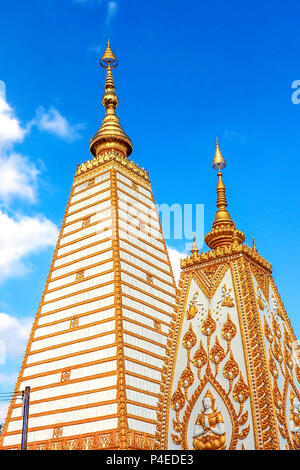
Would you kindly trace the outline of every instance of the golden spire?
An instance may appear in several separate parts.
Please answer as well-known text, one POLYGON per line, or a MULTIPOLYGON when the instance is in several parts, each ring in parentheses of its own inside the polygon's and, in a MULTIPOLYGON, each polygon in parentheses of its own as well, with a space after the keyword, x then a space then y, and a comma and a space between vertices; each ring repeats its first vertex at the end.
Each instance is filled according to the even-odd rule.
POLYGON ((195 235, 193 235, 193 242, 191 250, 192 255, 193 253, 197 253, 198 255, 199 250, 195 240, 195 235))
POLYGON ((217 138, 215 154, 212 164, 213 168, 218 170, 217 197, 217 210, 211 231, 205 236, 205 241, 208 246, 213 249, 220 247, 229 246, 236 242, 242 244, 245 239, 245 235, 240 231, 236 229, 235 224, 232 220, 227 208, 226 190, 224 182, 223 182, 221 169, 226 168, 226 162, 220 150, 218 140, 217 138))
POLYGON ((109 149, 113 149, 121 152, 125 156, 129 156, 132 152, 132 144, 130 139, 124 131, 116 114, 116 108, 119 101, 117 96, 112 73, 112 69, 118 65, 117 59, 111 49, 109 40, 106 49, 100 61, 100 65, 105 68, 107 72, 104 90, 105 90, 102 100, 102 103, 106 110, 106 114, 98 131, 92 138, 90 144, 90 151, 93 156, 98 156, 103 151, 109 149))

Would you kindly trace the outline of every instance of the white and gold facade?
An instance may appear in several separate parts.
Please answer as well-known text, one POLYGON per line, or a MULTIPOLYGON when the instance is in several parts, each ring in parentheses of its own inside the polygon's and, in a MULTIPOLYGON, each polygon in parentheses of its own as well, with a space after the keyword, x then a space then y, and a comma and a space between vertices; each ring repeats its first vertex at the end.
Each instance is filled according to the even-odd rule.
POLYGON ((175 310, 177 317, 169 347, 169 363, 163 377, 164 391, 160 398, 159 410, 160 424, 157 435, 159 448, 176 450, 275 449, 300 449, 300 363, 299 346, 272 277, 272 266, 258 254, 254 242, 252 248, 244 245, 245 235, 237 229, 228 212, 224 185, 221 170, 226 165, 217 144, 213 167, 218 169, 217 204, 218 208, 211 232, 204 239, 212 250, 207 253, 199 253, 194 241, 191 255, 181 262, 182 270, 175 310))
MULTIPOLYGON (((235 225, 228 211, 222 173, 225 163, 217 142, 213 167, 218 169, 217 211, 213 225, 205 240, 211 251, 200 254, 194 240, 191 255, 182 261, 181 279, 176 289, 147 171, 128 159, 133 146, 122 128, 115 111, 118 104, 112 72, 118 62, 109 45, 100 63, 107 71, 103 103, 106 113, 100 128, 91 141, 90 148, 93 158, 78 166, 43 295, 33 326, 15 392, 31 387, 28 441, 28 449, 162 449, 182 450, 267 449, 300 449, 299 346, 273 280, 271 266, 257 251, 254 243, 252 249, 244 244, 245 236, 235 225)), ((0 441, 1 449, 20 449, 23 407, 13 399, 0 441)))
MULTIPOLYGON (((131 142, 121 127, 115 112, 117 101, 111 70, 117 64, 109 44, 101 63, 108 70, 103 101, 106 111, 102 126, 92 140, 90 148, 94 157, 77 168, 72 188, 42 299, 33 327, 16 387, 17 393, 27 386, 31 386, 28 438, 28 449, 103 449, 155 448, 157 408, 170 324, 173 320, 175 299, 175 284, 147 172, 128 159, 132 149, 131 142)), ((16 449, 21 448, 22 408, 19 402, 12 401, 1 438, 1 448, 16 449)))

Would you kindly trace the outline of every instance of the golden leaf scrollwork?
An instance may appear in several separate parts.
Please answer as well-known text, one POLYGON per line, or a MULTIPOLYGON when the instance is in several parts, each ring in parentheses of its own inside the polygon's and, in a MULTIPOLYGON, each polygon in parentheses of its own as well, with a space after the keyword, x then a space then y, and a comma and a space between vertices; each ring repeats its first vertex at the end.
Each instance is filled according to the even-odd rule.
POLYGON ((238 376, 239 372, 239 367, 237 362, 235 360, 232 351, 230 351, 230 356, 223 369, 223 374, 226 379, 230 381, 232 381, 238 376))
POLYGON ((182 423, 180 423, 174 419, 173 420, 173 426, 174 430, 180 433, 182 430, 182 423))
POLYGON ((291 338, 287 331, 285 325, 284 328, 284 340, 287 347, 291 350, 292 350, 292 343, 291 338))
POLYGON ((276 311, 276 314, 283 320, 284 320, 282 312, 280 308, 278 307, 276 311))
POLYGON ((299 383, 300 383, 300 368, 298 364, 296 364, 295 371, 296 376, 299 383))
POLYGON ((223 360, 225 356, 225 352, 219 341, 218 337, 216 337, 214 345, 211 349, 209 355, 210 359, 214 364, 219 365, 222 360, 223 360))
POLYGON ((241 372, 240 371, 240 376, 237 382, 234 387, 233 392, 233 397, 238 403, 243 404, 248 398, 250 394, 249 388, 245 383, 241 372))
POLYGON ((272 328, 275 335, 279 340, 281 337, 281 333, 280 328, 278 323, 275 319, 273 313, 272 316, 272 328))
POLYGON ((192 325, 192 323, 190 323, 189 329, 188 329, 183 338, 182 343, 185 348, 189 350, 190 349, 194 347, 197 341, 197 339, 196 335, 193 330, 192 325))
POLYGON ((171 406, 175 411, 179 411, 184 407, 185 403, 185 398, 180 386, 178 384, 178 386, 171 399, 171 406))
POLYGON ((180 445, 181 443, 181 438, 179 436, 175 434, 171 434, 171 436, 173 441, 176 445, 180 445))
POLYGON ((277 378, 278 376, 278 372, 277 367, 272 355, 271 354, 269 350, 269 369, 273 377, 277 378))
POLYGON ((180 378, 179 383, 183 388, 187 389, 193 384, 194 380, 194 375, 192 371, 189 362, 188 364, 182 373, 180 378))
POLYGON ((189 320, 193 319, 198 312, 198 309, 195 304, 191 304, 189 308, 186 313, 186 316, 188 320, 189 320))
POLYGON ((258 305, 260 310, 264 310, 264 303, 261 297, 260 296, 258 297, 257 298, 258 305))
POLYGON ((273 400, 276 407, 280 409, 282 406, 282 397, 281 395, 278 387, 277 380, 273 379, 273 389, 272 387, 273 400))
POLYGON ((227 341, 231 341, 235 336, 237 331, 237 329, 235 325, 231 319, 229 313, 227 316, 227 319, 223 325, 221 333, 222 337, 227 341))
POLYGON ((266 337, 270 344, 271 343, 273 342, 273 336, 272 331, 267 322, 265 316, 264 319, 264 332, 266 337))
POLYGON ((207 362, 207 358, 208 360, 207 354, 203 346, 202 340, 201 339, 200 344, 193 357, 192 362, 196 368, 201 369, 207 362))
POLYGON ((243 440, 244 439, 248 436, 250 429, 250 425, 247 426, 247 427, 243 429, 241 433, 239 435, 239 440, 243 440))
POLYGON ((211 336, 214 332, 216 329, 216 323, 214 319, 212 317, 210 309, 209 308, 206 318, 202 324, 201 330, 204 335, 207 336, 211 336))
POLYGON ((282 363, 283 359, 283 355, 280 343, 276 340, 274 340, 272 351, 275 358, 279 363, 282 363))
POLYGON ((291 371, 292 370, 294 366, 294 362, 293 361, 290 353, 286 346, 284 349, 284 355, 285 363, 288 367, 291 371))
POLYGON ((239 427, 244 425, 247 422, 248 418, 248 411, 246 411, 240 418, 237 424, 239 427))
POLYGON ((232 308, 234 307, 234 303, 232 299, 229 295, 226 295, 224 298, 224 299, 221 304, 221 306, 225 307, 232 308))

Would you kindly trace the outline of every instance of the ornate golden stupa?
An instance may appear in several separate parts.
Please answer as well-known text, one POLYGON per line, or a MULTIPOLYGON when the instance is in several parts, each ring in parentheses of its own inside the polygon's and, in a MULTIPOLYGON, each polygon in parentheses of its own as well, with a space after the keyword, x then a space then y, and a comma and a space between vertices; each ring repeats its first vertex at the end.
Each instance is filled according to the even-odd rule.
POLYGON ((181 262, 182 269, 175 309, 176 318, 168 345, 168 362, 164 373, 159 407, 158 446, 162 449, 216 450, 233 449, 300 449, 300 385, 299 346, 273 279, 271 265, 257 251, 254 243, 252 248, 244 245, 245 235, 236 228, 227 209, 225 189, 221 170, 226 166, 217 141, 212 167, 218 170, 217 199, 217 210, 211 231, 206 235, 205 240, 211 251, 200 254, 194 239, 191 255, 181 262))
MULTIPOLYGON (((183 260, 179 289, 175 288, 172 271, 147 171, 128 159, 133 149, 131 141, 124 131, 116 114, 118 102, 112 71, 118 62, 109 44, 100 62, 107 72, 102 103, 106 112, 101 126, 90 142, 91 159, 78 166, 40 305, 34 322, 15 390, 18 394, 27 387, 31 388, 28 428, 28 449, 165 449, 182 450, 269 449, 300 449, 299 347, 272 277, 272 267, 258 252, 254 243, 252 249, 244 244, 245 236, 235 225, 227 209, 225 186, 222 177, 225 162, 217 141, 213 167, 218 170, 217 209, 212 228, 204 239, 211 250, 200 254, 194 239, 190 256, 183 260)), ((13 398, 0 440, 1 449, 20 449, 22 428, 22 406, 13 398)))
MULTIPOLYGON (((112 74, 117 62, 109 43, 100 63, 107 70, 103 101, 106 113, 100 128, 91 140, 90 149, 93 158, 78 166, 42 299, 36 316, 15 390, 19 392, 27 386, 31 386, 28 430, 28 449, 153 449, 156 445, 157 408, 170 324, 173 320, 175 299, 175 283, 147 171, 128 159, 132 151, 132 143, 124 131, 116 114, 118 100, 112 74)), ((12 400, 0 442, 3 449, 20 449, 23 411, 19 402, 12 400)))

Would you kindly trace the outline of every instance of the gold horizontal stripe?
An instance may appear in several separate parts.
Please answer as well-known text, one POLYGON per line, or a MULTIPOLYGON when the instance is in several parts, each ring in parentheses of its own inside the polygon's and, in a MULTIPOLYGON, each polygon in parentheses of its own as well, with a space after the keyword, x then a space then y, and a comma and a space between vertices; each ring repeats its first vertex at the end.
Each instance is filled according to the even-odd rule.
MULTIPOLYGON (((84 266, 84 268, 77 268, 76 270, 70 271, 62 275, 55 277, 51 277, 49 281, 50 284, 53 281, 55 281, 66 278, 68 276, 70 276, 77 273, 78 271, 83 270, 85 271, 92 268, 100 266, 106 263, 112 262, 113 261, 113 257, 109 258, 107 258, 101 261, 88 265, 84 266)), ((105 250, 107 253, 107 251, 111 251, 112 253, 112 248, 110 248, 105 250)), ((53 270, 52 273, 53 275, 53 270)))
POLYGON ((134 278, 148 286, 154 288, 152 289, 157 289, 163 293, 168 295, 174 298, 174 300, 176 296, 168 291, 155 284, 152 284, 145 279, 138 276, 126 270, 121 268, 121 271, 126 274, 134 278))
MULTIPOLYGON (((114 316, 107 318, 82 325, 75 327, 71 328, 70 325, 67 329, 51 333, 47 335, 36 337, 33 338, 32 342, 34 342, 44 340, 50 338, 56 337, 63 334, 70 333, 87 328, 89 328, 95 326, 100 325, 107 322, 113 321, 115 320, 115 316, 114 316)), ((77 316, 73 318, 78 318, 77 316)))
MULTIPOLYGON (((152 258, 154 258, 159 261, 159 262, 164 264, 169 267, 169 265, 168 261, 164 260, 165 259, 160 258, 152 253, 124 238, 121 238, 121 235, 120 237, 120 241, 126 243, 135 248, 141 252, 146 254, 152 258)), ((125 233, 127 232, 121 228, 119 228, 119 231, 125 233)), ((130 254, 135 257, 138 258, 138 255, 136 255, 131 252, 130 254)), ((141 259, 145 262, 149 263, 148 262, 141 258, 139 259, 141 259)), ((167 272, 166 270, 165 272, 169 274, 168 270, 167 272)), ((134 237, 132 237, 136 239, 138 238, 134 237)), ((120 248, 121 250, 124 248, 120 248)), ((165 252, 162 253, 166 254, 165 252)), ((142 242, 144 241, 142 240, 141 240, 142 242)), ((155 267, 157 266, 155 265, 154 265, 155 267)))
POLYGON ((150 363, 146 363, 137 359, 128 356, 124 356, 124 359, 135 364, 140 365, 147 368, 152 369, 160 373, 162 373, 162 369, 158 367, 153 365, 150 363))
MULTIPOLYGON (((156 213, 154 209, 151 209, 147 212, 142 209, 141 208, 136 206, 135 204, 130 201, 129 201, 122 197, 122 195, 118 194, 118 200, 122 202, 127 206, 132 207, 139 213, 143 214, 149 218, 153 217, 152 212, 157 218, 157 211, 156 213)), ((138 202, 142 205, 143 205, 139 200, 138 202)), ((155 218, 153 219, 157 221, 159 221, 155 219, 155 218)), ((119 192, 119 189, 118 190, 119 192)))
MULTIPOLYGON (((97 200, 96 202, 89 204, 83 207, 70 212, 69 210, 68 213, 67 217, 73 216, 73 215, 78 213, 82 211, 83 210, 89 209, 89 208, 102 203, 105 199, 110 198, 111 198, 111 189, 110 187, 106 189, 100 192, 102 193, 109 192, 110 194, 106 198, 97 200)), ((68 206, 71 207, 71 206, 72 205, 68 206)))
MULTIPOLYGON (((174 304, 173 304, 165 300, 160 297, 154 295, 136 286, 134 286, 124 281, 122 281, 122 285, 124 285, 147 296, 147 297, 151 297, 173 308, 175 304, 175 301, 174 304)), ((174 298, 176 297, 174 296, 173 296, 174 298)))
POLYGON ((147 423, 156 425, 157 423, 157 421, 146 418, 139 416, 131 414, 127 414, 127 418, 136 419, 134 420, 142 421, 147 423))
POLYGON ((114 280, 113 280, 102 283, 101 283, 94 286, 88 287, 84 289, 73 292, 69 294, 64 295, 60 297, 55 298, 51 300, 47 300, 47 301, 44 300, 42 305, 48 305, 55 302, 72 297, 74 297, 83 293, 92 291, 96 289, 110 285, 114 285, 114 280))
MULTIPOLYGON (((112 268, 105 271, 99 272, 94 274, 90 276, 84 277, 83 279, 79 280, 75 280, 66 284, 63 284, 54 288, 50 289, 48 289, 45 293, 45 295, 65 288, 70 287, 74 285, 78 285, 86 281, 109 274, 114 272, 113 268, 112 268)), ((88 269, 86 268, 82 268, 75 272, 81 271, 85 271, 88 269)), ((48 287, 51 282, 53 281, 51 280, 48 285, 48 287)), ((76 293, 76 292, 77 291, 73 292, 76 293)))
POLYGON ((165 321, 159 319, 148 314, 138 310, 132 307, 125 305, 123 305, 123 309, 126 309, 138 314, 147 318, 153 321, 153 322, 155 321, 161 324, 163 324, 168 327, 170 327, 170 324, 165 321))
POLYGON ((116 369, 115 371, 111 371, 94 375, 82 377, 76 379, 72 379, 67 382, 59 382, 31 388, 31 393, 32 393, 43 390, 64 386, 81 382, 89 382, 93 380, 110 377, 115 376, 119 373, 116 369))
MULTIPOLYGON (((90 217, 94 215, 100 211, 95 210, 94 211, 87 214, 82 215, 76 219, 73 220, 64 224, 63 227, 64 228, 71 225, 83 220, 83 218, 90 217)), ((79 213, 80 211, 82 212, 87 209, 91 209, 98 205, 111 200, 111 196, 108 197, 103 199, 94 204, 92 204, 81 209, 70 214, 71 217, 75 212, 79 213)), ((66 220, 69 216, 69 214, 67 214, 66 220)))
POLYGON ((166 337, 167 339, 169 336, 169 334, 159 330, 156 330, 155 328, 133 319, 126 317, 123 313, 123 319, 133 324, 144 328, 155 333, 161 334, 161 335, 166 337))
MULTIPOLYGON (((141 299, 137 299, 137 298, 125 293, 122 293, 122 297, 125 297, 136 302, 151 308, 152 309, 157 311, 171 318, 172 318, 172 314, 165 311, 153 305, 146 302, 141 299)), ((127 306, 126 307, 127 309, 127 306)))
MULTIPOLYGON (((91 422, 102 421, 108 419, 118 418, 119 414, 117 413, 115 414, 109 415, 93 418, 88 418, 81 420, 66 422, 62 422, 50 425, 34 427, 28 429, 28 433, 36 431, 40 431, 48 429, 53 429, 59 427, 73 426, 75 425, 87 423, 91 422)), ((5 436, 9 436, 16 435, 21 433, 21 429, 20 431, 15 431, 7 432, 6 431, 5 436)), ((70 440, 73 436, 68 437, 70 440)))
POLYGON ((80 194, 82 194, 84 192, 91 190, 92 188, 99 187, 110 181, 110 177, 108 177, 108 178, 98 183, 95 183, 93 186, 85 188, 83 191, 77 192, 74 194, 73 195, 71 199, 70 206, 68 207, 71 207, 82 202, 91 198, 97 196, 110 189, 111 189, 111 185, 110 185, 106 188, 102 189, 82 198, 72 202, 72 199, 80 194))
MULTIPOLYGON (((172 283, 164 279, 156 274, 154 274, 151 270, 147 270, 143 268, 138 265, 136 265, 129 261, 125 261, 125 260, 121 258, 121 262, 126 264, 136 269, 137 270, 149 275, 150 275, 154 278, 166 284, 175 289, 175 285, 172 283)), ((130 271, 126 271, 126 268, 121 268, 122 271, 129 273, 129 272, 130 271)), ((157 269, 161 272, 162 272, 158 267, 157 269)), ((172 280, 170 273, 169 276, 172 280)), ((132 276, 133 274, 130 273, 132 276)))
POLYGON ((157 411, 157 406, 155 406, 143 403, 140 403, 133 400, 127 400, 127 404, 129 404, 137 406, 148 409, 155 411, 157 411))
MULTIPOLYGON (((130 263, 124 258, 122 258, 122 253, 124 253, 128 254, 132 256, 136 259, 140 261, 142 261, 146 264, 150 265, 150 266, 155 268, 161 272, 166 274, 172 277, 170 272, 162 269, 163 268, 159 267, 152 263, 135 254, 134 256, 133 253, 127 250, 126 248, 120 247, 120 259, 125 262, 130 263)), ((123 240, 124 242, 129 244, 132 246, 136 247, 136 246, 131 244, 130 242, 123 240)), ((143 250, 139 248, 139 250, 147 254, 149 253, 143 250)), ((129 264, 131 264, 135 267, 138 266, 131 263, 129 264)), ((165 263, 167 267, 168 266, 169 268, 169 265, 165 263)))
POLYGON ((36 350, 32 350, 27 354, 30 355, 39 354, 39 353, 67 346, 74 344, 85 342, 93 339, 97 339, 97 338, 116 333, 116 332, 115 328, 114 330, 106 331, 102 333, 88 337, 84 338, 80 338, 68 342, 62 343, 56 345, 50 346, 36 350))
MULTIPOLYGON (((35 400, 30 399, 30 405, 53 401, 64 399, 81 396, 83 395, 87 395, 99 392, 111 390, 117 390, 117 385, 113 385, 115 386, 104 387, 99 389, 100 388, 89 390, 85 390, 85 391, 68 394, 61 395, 35 400)), ((23 406, 21 402, 17 404, 13 404, 13 409, 15 409, 19 408, 23 406)))
MULTIPOLYGON (((60 238, 60 240, 64 238, 86 229, 97 225, 107 218, 102 218, 104 219, 100 219, 94 222, 92 222, 87 226, 82 226, 65 234, 62 231, 62 234, 60 238)), ((81 220, 83 221, 86 217, 90 217, 88 216, 84 216, 81 220)), ((110 208, 108 208, 103 211, 110 210, 110 208)))
POLYGON ((160 347, 163 349, 165 349, 168 347, 162 343, 160 343, 149 338, 147 338, 137 334, 124 329, 124 334, 128 334, 130 336, 134 337, 138 339, 143 340, 150 343, 160 347))
MULTIPOLYGON (((131 206, 127 206, 126 210, 126 212, 124 208, 119 206, 118 209, 119 214, 119 218, 124 221, 128 223, 128 225, 138 230, 139 230, 139 225, 136 225, 132 222, 125 218, 129 216, 134 219, 134 221, 142 223, 144 225, 146 225, 149 230, 153 230, 159 234, 161 238, 155 237, 156 236, 153 237, 162 243, 162 235, 158 221, 155 220, 156 224, 157 222, 158 227, 154 226, 152 222, 146 222, 144 219, 140 218, 139 213, 132 213, 130 209, 133 207, 131 206), (122 214, 121 216, 120 214, 121 212, 122 214)), ((148 218, 152 221, 152 220, 149 216, 148 218)))
POLYGON ((150 210, 154 212, 155 212, 152 204, 148 204, 143 201, 140 200, 134 196, 123 189, 121 187, 117 186, 117 190, 136 201, 140 204, 146 207, 150 210))
POLYGON ((113 293, 109 293, 102 296, 94 297, 94 298, 72 304, 44 313, 40 313, 39 317, 43 317, 48 315, 52 315, 53 313, 57 313, 68 309, 76 307, 80 305, 85 304, 99 300, 104 300, 102 299, 108 298, 113 296, 113 293))
POLYGON ((146 354, 161 360, 164 361, 164 360, 166 356, 162 356, 147 349, 144 349, 138 346, 128 343, 124 342, 124 347, 126 347, 142 353, 145 354, 146 354))
MULTIPOLYGON (((64 413, 72 411, 75 411, 83 409, 92 408, 97 406, 101 406, 111 404, 117 404, 117 398, 113 400, 109 400, 101 402, 94 403, 90 403, 83 405, 74 406, 72 407, 46 411, 44 412, 29 414, 29 419, 34 418, 46 416, 56 414, 64 413)), ((18 421, 23 419, 22 415, 19 417, 11 418, 10 421, 18 421)), ((53 426, 55 425, 51 425, 49 426, 53 426)), ((56 423, 55 426, 56 428, 56 423)))
MULTIPOLYGON (((95 182, 92 186, 88 187, 86 187, 80 190, 75 192, 76 187, 80 186, 80 185, 85 183, 89 181, 89 180, 93 180, 95 178, 90 178, 83 182, 77 184, 73 184, 73 192, 72 196, 74 196, 82 193, 93 187, 95 187, 99 186, 110 179, 110 174, 108 171, 108 177, 104 180, 97 182, 95 182)), ((103 173, 98 173, 100 174, 96 176, 99 176, 103 173)))
POLYGON ((68 317, 58 320, 42 324, 37 324, 36 329, 55 325, 61 323, 66 322, 72 320, 75 316, 75 318, 79 318, 91 315, 95 313, 102 312, 115 307, 114 303, 113 303, 109 306, 95 309, 91 311, 82 313, 80 314, 75 314, 77 315, 72 314, 68 317))
MULTIPOLYGON (((106 242, 112 240, 112 237, 107 237, 97 241, 84 246, 73 250, 64 254, 56 256, 55 260, 61 259, 76 253, 83 251, 96 245, 101 245, 101 244, 106 242)), ((107 231, 112 229, 112 226, 108 227, 106 227, 104 231, 107 231)))
MULTIPOLYGON (((87 226, 88 227, 83 227, 86 229, 91 227, 95 227, 95 232, 94 232, 72 240, 66 243, 61 244, 61 242, 65 237, 70 235, 71 234, 67 234, 67 235, 60 238, 60 240, 59 249, 64 248, 71 245, 75 243, 77 243, 94 236, 98 234, 100 230, 97 230, 97 225, 103 224, 102 223, 112 219, 110 215, 94 223, 87 226)), ((106 226, 105 229, 101 229, 101 231, 105 231, 107 228, 106 226)))
MULTIPOLYGON (((54 266, 51 270, 51 275, 55 271, 59 269, 71 266, 76 263, 87 260, 96 256, 110 252, 111 252, 112 255, 112 247, 108 247, 99 251, 91 253, 91 254, 76 259, 68 262, 69 263, 62 264, 58 266, 54 266)), ((51 280, 56 280, 67 276, 68 275, 75 273, 82 268, 77 268, 76 270, 67 272, 66 274, 55 277, 52 277, 51 280)), ((100 262, 96 263, 96 265, 100 265, 108 262, 113 261, 113 257, 109 258, 106 258, 100 262)), ((95 264, 91 265, 88 265, 84 268, 87 269, 95 265, 95 264)), ((107 241, 111 239, 107 239, 106 241, 107 241)))
MULTIPOLYGON (((124 184, 127 187, 146 198, 151 202, 153 202, 150 196, 148 196, 141 192, 137 189, 133 188, 134 187, 128 184, 128 183, 124 181, 119 178, 117 173, 117 182, 124 184)), ((118 183, 117 186, 119 189, 118 183)), ((133 182, 136 182, 134 181, 130 180, 133 182)), ((152 193, 148 190, 150 193, 150 194, 152 193)), ((143 188, 146 189, 148 188, 143 188)))
POLYGON ((130 222, 123 217, 119 215, 118 221, 119 219, 127 225, 126 229, 119 227, 119 229, 123 232, 127 233, 132 237, 139 240, 144 243, 150 246, 154 249, 164 254, 165 254, 163 242, 161 240, 154 237, 150 234, 145 231, 144 231, 137 226, 133 226, 130 222), (159 242, 161 244, 162 248, 157 247, 157 245, 155 245, 143 237, 142 236, 138 236, 132 231, 134 230, 142 234, 143 234, 151 240, 155 240, 159 242))
MULTIPOLYGON (((159 397, 159 394, 145 390, 139 389, 139 388, 127 385, 126 384, 126 389, 134 391, 147 395, 157 398, 159 397)), ((21 404, 20 406, 22 406, 21 404)))
POLYGON ((80 351, 74 352, 76 353, 71 353, 49 359, 47 359, 31 363, 27 363, 24 367, 24 369, 27 368, 47 363, 51 363, 55 361, 66 359, 71 357, 75 357, 78 355, 88 354, 92 352, 98 351, 106 349, 113 347, 116 347, 116 342, 107 345, 101 346, 95 348, 91 348, 86 350, 80 351))
MULTIPOLYGON (((83 363, 82 363, 75 365, 71 365, 52 370, 47 372, 43 372, 23 377, 23 381, 31 379, 53 375, 58 373, 62 373, 63 371, 68 370, 72 371, 78 369, 95 365, 102 364, 107 362, 111 362, 117 359, 117 357, 115 356, 110 356, 112 357, 108 357, 94 361, 90 361, 83 363)), ((67 381, 63 383, 67 384, 69 382, 67 381)), ((24 372, 25 374, 27 367, 26 369, 25 367, 24 372)))

